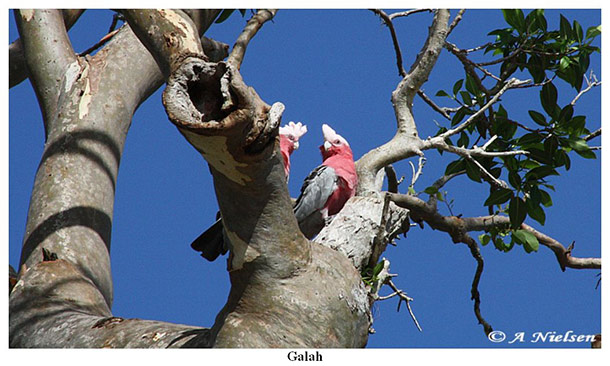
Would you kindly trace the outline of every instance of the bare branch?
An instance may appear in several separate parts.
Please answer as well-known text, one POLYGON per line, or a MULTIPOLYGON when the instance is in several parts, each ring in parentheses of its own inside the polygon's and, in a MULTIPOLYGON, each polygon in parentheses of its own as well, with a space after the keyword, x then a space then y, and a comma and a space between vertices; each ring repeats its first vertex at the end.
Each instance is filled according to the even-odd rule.
POLYGON ((483 327, 486 335, 489 335, 493 330, 490 324, 485 320, 481 314, 480 307, 481 302, 478 287, 484 266, 484 261, 477 243, 470 235, 466 234, 463 242, 469 247, 471 254, 477 263, 477 266, 471 287, 471 298, 474 302, 474 310, 476 318, 483 327))
POLYGON ((410 160, 409 163, 412 168, 412 173, 413 171, 410 187, 413 187, 416 182, 422 173, 423 172, 423 168, 426 162, 426 158, 424 156, 420 156, 418 162, 418 167, 416 172, 414 165, 410 160))
POLYGON ((104 45, 109 41, 113 38, 112 37, 118 33, 120 29, 115 29, 107 34, 99 41, 95 44, 79 54, 81 57, 89 54, 98 49, 104 45))
POLYGON ((400 305, 402 301, 405 301, 407 307, 410 315, 416 326, 421 333, 422 329, 413 312, 410 306, 410 302, 414 300, 408 296, 407 296, 405 292, 397 288, 394 283, 390 280, 388 280, 388 285, 395 291, 394 293, 400 298, 397 311, 401 310, 400 309, 400 305))
POLYGON ((573 107, 574 106, 580 97, 584 94, 589 91, 594 87, 600 86, 602 81, 598 81, 595 75, 591 71, 589 79, 585 75, 585 79, 587 83, 587 87, 579 92, 570 103, 573 107))
POLYGON ((400 181, 397 178, 396 172, 392 165, 389 165, 384 168, 388 181, 388 191, 394 193, 398 193, 398 185, 402 182, 403 176, 400 181))
POLYGON ((585 137, 584 138, 585 141, 588 141, 592 139, 601 135, 601 128, 599 128, 599 129, 593 132, 585 137))
POLYGON ((389 15, 389 19, 392 20, 395 18, 401 17, 405 17, 409 16, 413 14, 424 12, 433 12, 433 10, 431 9, 417 9, 413 10, 405 11, 401 12, 393 13, 389 15))
POLYGON ((466 9, 460 9, 458 12, 458 13, 454 19, 449 27, 448 34, 450 34, 453 30, 459 23, 462 19, 464 12, 465 14, 466 9))
POLYGON ((379 9, 371 9, 374 13, 380 16, 386 26, 389 28, 391 35, 395 52, 398 71, 399 75, 404 78, 406 76, 406 72, 403 66, 402 54, 396 33, 391 19, 383 10, 379 9))
POLYGON ((434 110, 441 114, 444 118, 450 121, 451 117, 448 113, 446 109, 442 108, 437 105, 420 89, 417 93, 422 99, 423 100, 434 110))
POLYGON ((246 26, 238 38, 228 58, 228 62, 234 65, 239 70, 243 61, 247 46, 251 40, 256 34, 265 22, 270 21, 275 15, 278 9, 261 9, 249 20, 246 26))

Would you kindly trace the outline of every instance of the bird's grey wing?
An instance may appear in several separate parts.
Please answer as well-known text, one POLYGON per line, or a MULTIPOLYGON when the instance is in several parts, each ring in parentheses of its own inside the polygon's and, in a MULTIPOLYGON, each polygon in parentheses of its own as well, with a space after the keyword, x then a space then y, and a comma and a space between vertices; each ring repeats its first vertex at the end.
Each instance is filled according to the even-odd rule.
POLYGON ((322 210, 328 199, 337 187, 337 176, 334 169, 327 166, 322 165, 312 171, 305 180, 301 189, 300 195, 295 203, 294 210, 297 221, 301 222, 313 213, 322 210))

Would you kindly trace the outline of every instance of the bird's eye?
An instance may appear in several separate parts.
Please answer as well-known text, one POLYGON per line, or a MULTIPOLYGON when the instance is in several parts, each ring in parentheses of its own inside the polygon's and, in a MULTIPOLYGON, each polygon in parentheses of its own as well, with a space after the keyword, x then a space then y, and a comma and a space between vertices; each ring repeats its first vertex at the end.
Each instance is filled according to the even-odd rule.
POLYGON ((340 140, 336 139, 337 140, 334 140, 333 144, 337 145, 340 144, 340 140))
POLYGON ((289 135, 288 138, 292 141, 296 140, 294 139, 296 138, 292 135, 289 135))

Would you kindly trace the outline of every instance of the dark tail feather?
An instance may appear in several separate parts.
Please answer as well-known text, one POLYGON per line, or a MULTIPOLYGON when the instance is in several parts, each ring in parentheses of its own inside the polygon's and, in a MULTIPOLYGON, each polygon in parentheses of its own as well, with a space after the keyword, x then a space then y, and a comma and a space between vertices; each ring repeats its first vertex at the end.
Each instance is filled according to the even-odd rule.
POLYGON ((195 250, 201 252, 201 256, 210 261, 214 261, 218 256, 227 252, 227 248, 224 242, 223 227, 222 220, 219 219, 196 239, 192 242, 191 247, 195 250))

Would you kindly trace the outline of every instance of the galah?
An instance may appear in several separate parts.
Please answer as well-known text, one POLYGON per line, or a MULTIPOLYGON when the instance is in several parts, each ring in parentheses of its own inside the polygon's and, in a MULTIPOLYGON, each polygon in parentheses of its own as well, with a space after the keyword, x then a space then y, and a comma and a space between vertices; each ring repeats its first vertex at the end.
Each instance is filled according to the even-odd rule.
POLYGON ((336 214, 341 210, 349 198, 355 195, 358 180, 352 151, 347 141, 330 127, 324 123, 322 127, 324 139, 324 143, 320 147, 323 163, 311 172, 305 180, 299 197, 294 205, 294 212, 302 232, 309 240, 319 233, 325 225, 327 218, 336 214))
POLYGON ((307 131, 307 127, 300 122, 295 123, 291 121, 286 125, 279 128, 280 140, 280 149, 283 159, 285 175, 287 180, 289 179, 290 167, 290 156, 293 152, 299 148, 299 140, 307 131))
MULTIPOLYGON (((191 247, 195 250, 201 252, 201 256, 210 261, 214 261, 220 254, 225 254, 228 249, 224 241, 222 218, 217 213, 217 221, 196 239, 192 242, 191 247)), ((290 167, 290 155, 299 148, 299 140, 307 131, 307 127, 300 122, 295 123, 291 121, 286 125, 279 128, 280 144, 280 150, 283 160, 284 169, 287 182, 289 177, 290 167)))

